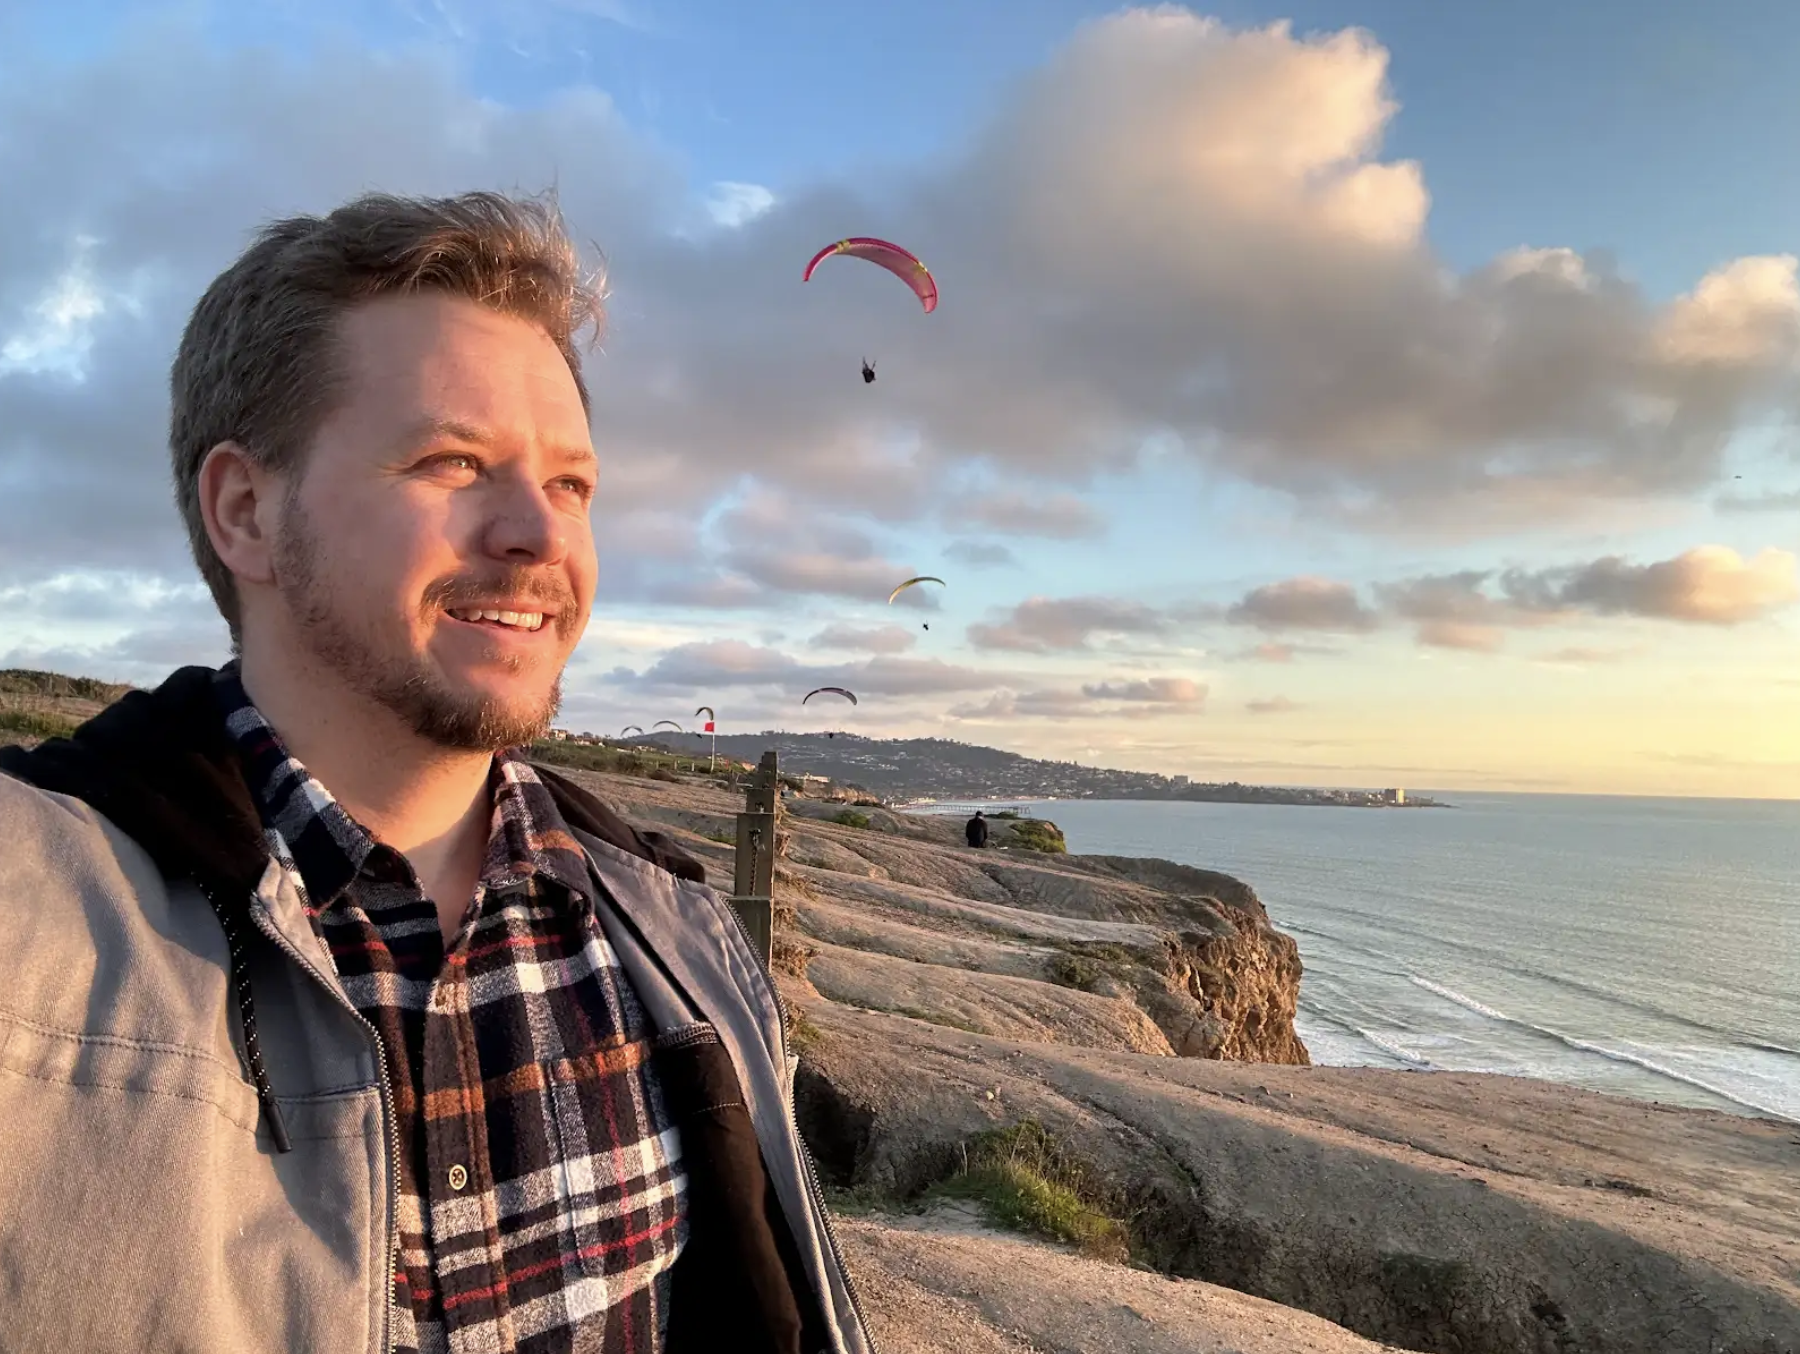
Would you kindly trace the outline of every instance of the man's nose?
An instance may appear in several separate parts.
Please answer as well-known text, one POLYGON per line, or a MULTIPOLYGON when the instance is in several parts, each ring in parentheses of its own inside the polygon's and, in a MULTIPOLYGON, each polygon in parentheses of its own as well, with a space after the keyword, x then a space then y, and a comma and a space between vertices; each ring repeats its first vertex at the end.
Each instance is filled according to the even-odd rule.
POLYGON ((529 562, 551 564, 560 563, 568 552, 569 528, 566 519, 556 508, 540 485, 516 480, 502 487, 485 526, 483 546, 489 557, 514 563, 529 562))

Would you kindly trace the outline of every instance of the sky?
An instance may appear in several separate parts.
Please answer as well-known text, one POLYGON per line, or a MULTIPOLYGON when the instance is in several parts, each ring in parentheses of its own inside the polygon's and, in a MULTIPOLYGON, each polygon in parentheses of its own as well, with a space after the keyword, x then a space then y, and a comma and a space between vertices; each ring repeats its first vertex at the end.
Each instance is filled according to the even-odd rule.
POLYGON ((1785 55, 1800 46, 1800 7, 1776 3, 1423 5, 1403 0, 1119 8, 1067 0, 930 0, 894 7, 709 0, 282 0, 24 4, 0 10, 0 662, 144 683, 228 653, 225 630, 193 568, 168 485, 166 371, 193 301, 268 219, 328 209, 360 192, 555 191, 572 228, 610 280, 608 331, 587 362, 603 476, 593 518, 603 566, 595 617, 567 674, 561 724, 604 732, 715 707, 722 731, 843 728, 871 736, 942 736, 1043 756, 1218 780, 1429 789, 1800 796, 1800 443, 1792 426, 1800 392, 1800 93, 1785 55), (815 248, 851 233, 899 239, 930 264, 943 300, 929 316, 891 275, 846 259, 799 279, 815 248), (855 710, 798 703, 827 682, 859 692, 855 710), (918 572, 945 578, 885 603, 890 587, 918 572))

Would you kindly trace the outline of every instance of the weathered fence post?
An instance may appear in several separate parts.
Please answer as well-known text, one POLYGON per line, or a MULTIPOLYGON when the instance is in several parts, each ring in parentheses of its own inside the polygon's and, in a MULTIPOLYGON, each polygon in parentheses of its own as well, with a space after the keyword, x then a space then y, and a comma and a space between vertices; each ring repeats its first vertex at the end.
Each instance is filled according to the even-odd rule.
POLYGON ((766 750, 746 792, 746 811, 737 816, 733 902, 766 968, 769 962, 772 942, 773 904, 777 796, 779 791, 777 752, 766 750))

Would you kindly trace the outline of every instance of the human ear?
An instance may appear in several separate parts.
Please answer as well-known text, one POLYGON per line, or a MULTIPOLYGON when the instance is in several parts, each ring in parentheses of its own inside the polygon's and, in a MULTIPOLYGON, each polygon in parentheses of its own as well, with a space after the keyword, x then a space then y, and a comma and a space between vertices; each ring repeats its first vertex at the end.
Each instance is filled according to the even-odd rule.
POLYGON ((276 477, 256 464, 240 444, 222 441, 207 453, 198 476, 199 506, 212 546, 228 569, 242 582, 267 585, 273 582, 273 548, 280 489, 276 477))

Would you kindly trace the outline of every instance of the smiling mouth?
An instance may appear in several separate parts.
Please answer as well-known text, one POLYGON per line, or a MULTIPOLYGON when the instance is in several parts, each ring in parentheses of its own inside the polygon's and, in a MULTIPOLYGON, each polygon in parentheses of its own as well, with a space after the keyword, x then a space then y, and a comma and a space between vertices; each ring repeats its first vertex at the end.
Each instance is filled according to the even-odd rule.
POLYGON ((548 618, 544 612, 498 609, 458 608, 446 608, 446 614, 464 623, 492 625, 496 627, 527 632, 540 631, 548 618))

